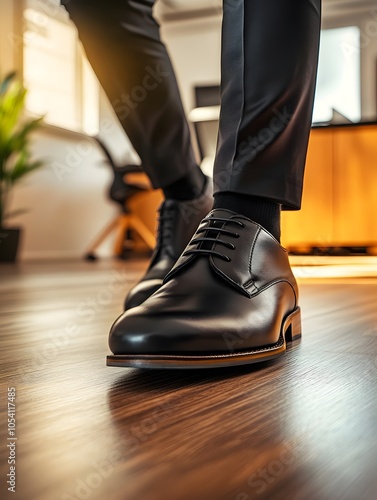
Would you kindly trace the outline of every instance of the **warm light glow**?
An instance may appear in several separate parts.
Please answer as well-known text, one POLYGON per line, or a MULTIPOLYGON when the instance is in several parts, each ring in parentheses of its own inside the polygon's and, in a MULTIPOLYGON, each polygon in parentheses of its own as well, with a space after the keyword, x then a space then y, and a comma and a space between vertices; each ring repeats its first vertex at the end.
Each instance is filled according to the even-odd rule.
POLYGON ((91 68, 79 52, 77 32, 73 25, 69 23, 62 8, 57 6, 52 10, 45 13, 33 8, 27 8, 24 12, 25 23, 24 40, 24 83, 28 90, 26 105, 28 112, 37 115, 45 115, 45 122, 64 128, 94 134, 98 132, 99 114, 99 86, 91 68))
POLYGON ((313 117, 313 122, 324 122, 331 121, 334 109, 355 123, 361 119, 360 72, 360 29, 355 26, 334 29, 322 30, 316 96, 313 117))
POLYGON ((219 120, 220 112, 220 106, 209 106, 207 107, 202 107, 194 108, 189 114, 189 120, 194 123, 197 122, 202 122, 219 120))

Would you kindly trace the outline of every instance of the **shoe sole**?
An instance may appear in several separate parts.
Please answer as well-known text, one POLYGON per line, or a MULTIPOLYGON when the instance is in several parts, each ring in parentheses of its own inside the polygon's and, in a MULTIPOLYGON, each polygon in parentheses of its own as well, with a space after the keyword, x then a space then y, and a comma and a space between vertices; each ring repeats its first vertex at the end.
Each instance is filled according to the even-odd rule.
POLYGON ((166 355, 162 354, 150 355, 141 354, 139 355, 111 355, 107 356, 107 366, 135 368, 164 369, 189 369, 212 368, 250 364, 274 359, 284 354, 287 348, 287 342, 293 342, 301 337, 301 312, 299 307, 286 317, 282 324, 281 333, 278 342, 272 345, 259 348, 249 351, 236 352, 228 354, 206 355, 166 355))

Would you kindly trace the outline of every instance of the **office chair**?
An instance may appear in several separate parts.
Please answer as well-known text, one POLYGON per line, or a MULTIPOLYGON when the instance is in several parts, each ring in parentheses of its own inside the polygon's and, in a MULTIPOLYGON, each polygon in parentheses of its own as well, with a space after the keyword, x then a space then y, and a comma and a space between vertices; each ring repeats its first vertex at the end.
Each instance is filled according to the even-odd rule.
POLYGON ((155 248, 155 236, 143 222, 129 207, 128 203, 131 198, 146 196, 151 189, 149 185, 145 182, 138 180, 131 182, 127 182, 127 175, 143 172, 141 165, 129 165, 117 166, 104 143, 97 137, 95 137, 96 142, 101 149, 106 159, 105 163, 110 166, 113 172, 113 181, 109 189, 108 194, 109 198, 120 205, 121 211, 100 233, 85 253, 85 259, 92 261, 97 259, 95 251, 106 238, 114 231, 117 233, 114 248, 114 254, 118 257, 123 257, 126 243, 130 243, 130 237, 133 232, 137 233, 150 249, 155 248))

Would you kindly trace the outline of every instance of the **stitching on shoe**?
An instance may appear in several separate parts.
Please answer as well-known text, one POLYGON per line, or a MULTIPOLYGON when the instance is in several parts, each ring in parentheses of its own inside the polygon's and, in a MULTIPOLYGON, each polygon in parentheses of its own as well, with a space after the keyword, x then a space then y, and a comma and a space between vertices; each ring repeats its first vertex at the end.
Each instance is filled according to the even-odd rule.
POLYGON ((287 280, 285 280, 290 286, 293 292, 295 305, 295 310, 298 306, 298 294, 297 296, 296 291, 293 285, 287 280))
POLYGON ((216 274, 217 274, 223 278, 229 283, 230 282, 236 287, 238 291, 242 292, 246 293, 245 294, 249 299, 251 296, 251 292, 248 291, 244 286, 239 284, 220 269, 219 269, 213 261, 213 256, 210 256, 210 261, 211 267, 216 274))
POLYGON ((256 284, 253 276, 252 267, 253 255, 255 246, 261 232, 261 227, 259 226, 252 245, 249 260, 249 273, 251 277, 252 278, 248 281, 252 281, 256 289, 258 290, 258 288, 256 284))
POLYGON ((271 287, 277 284, 282 283, 287 283, 292 289, 294 293, 294 298, 296 307, 297 307, 297 303, 296 295, 293 288, 292 284, 287 280, 283 278, 281 278, 268 283, 261 288, 259 290, 256 286, 257 290, 257 292, 252 294, 250 298, 253 298, 266 290, 271 287))

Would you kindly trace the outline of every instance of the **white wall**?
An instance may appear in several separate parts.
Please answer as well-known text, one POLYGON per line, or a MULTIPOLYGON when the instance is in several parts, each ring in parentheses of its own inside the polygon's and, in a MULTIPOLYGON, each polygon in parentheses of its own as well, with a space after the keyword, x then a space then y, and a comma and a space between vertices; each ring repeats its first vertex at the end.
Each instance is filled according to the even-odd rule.
MULTIPOLYGON (((376 120, 377 112, 377 5, 371 9, 367 9, 363 14, 354 15, 356 14, 336 16, 330 16, 324 19, 323 26, 326 29, 335 28, 345 26, 359 26, 361 33, 360 58, 361 66, 361 103, 362 119, 365 121, 372 120, 376 120)), ((346 47, 345 50, 349 51, 349 57, 352 57, 353 50, 358 48, 346 47)))
POLYGON ((69 134, 57 134, 53 132, 44 131, 36 134, 34 146, 35 156, 45 160, 46 166, 39 171, 32 174, 19 186, 14 190, 12 209, 27 208, 28 212, 12 219, 12 226, 24 227, 21 258, 67 258, 80 256, 85 248, 101 226, 114 215, 114 209, 105 198, 104 188, 110 181, 110 171, 100 165, 101 157, 92 142, 80 140, 69 134))
POLYGON ((221 26, 221 15, 200 19, 196 18, 192 20, 168 22, 162 24, 161 35, 165 42, 174 65, 181 90, 182 98, 186 111, 190 111, 194 106, 194 87, 198 85, 217 85, 220 81, 221 26))

